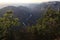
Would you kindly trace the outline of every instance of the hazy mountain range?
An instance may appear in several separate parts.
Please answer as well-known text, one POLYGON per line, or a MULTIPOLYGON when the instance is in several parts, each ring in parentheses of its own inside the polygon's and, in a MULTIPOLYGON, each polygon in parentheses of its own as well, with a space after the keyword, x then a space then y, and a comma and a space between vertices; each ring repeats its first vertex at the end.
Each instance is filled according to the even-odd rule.
POLYGON ((3 8, 0 9, 0 16, 1 16, 8 10, 12 10, 13 11, 15 16, 19 18, 21 22, 24 26, 29 25, 36 24, 36 20, 43 17, 41 16, 44 14, 48 7, 50 7, 55 10, 58 10, 58 7, 60 10, 60 2, 56 1, 52 2, 47 2, 43 3, 31 4, 26 4, 23 6, 17 6, 19 7, 14 6, 10 5, 12 6, 7 6, 3 8), (25 7, 25 5, 26 5, 26 6, 25 7))

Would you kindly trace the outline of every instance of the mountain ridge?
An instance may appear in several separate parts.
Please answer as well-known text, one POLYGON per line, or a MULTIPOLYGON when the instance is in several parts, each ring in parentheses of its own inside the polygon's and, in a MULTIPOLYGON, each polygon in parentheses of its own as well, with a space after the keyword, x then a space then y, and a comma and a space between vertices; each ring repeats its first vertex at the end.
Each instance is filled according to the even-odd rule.
POLYGON ((22 24, 27 25, 29 25, 36 24, 36 20, 37 20, 42 17, 42 16, 48 7, 50 7, 55 10, 58 10, 58 7, 60 10, 60 2, 56 1, 52 2, 46 2, 39 4, 41 3, 37 4, 28 4, 31 6, 17 6, 19 7, 12 6, 8 6, 1 9, 0 10, 0 16, 1 16, 8 10, 12 10, 13 11, 15 16, 19 18, 22 23, 22 24))

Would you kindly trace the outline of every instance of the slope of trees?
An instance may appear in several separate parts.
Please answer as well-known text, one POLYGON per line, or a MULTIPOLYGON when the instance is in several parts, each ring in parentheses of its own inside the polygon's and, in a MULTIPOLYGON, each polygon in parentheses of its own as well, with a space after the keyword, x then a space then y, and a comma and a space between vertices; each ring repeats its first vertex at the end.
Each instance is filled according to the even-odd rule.
MULTIPOLYGON (((48 9, 46 12, 46 13, 42 19, 40 25, 41 23, 41 27, 43 32, 42 34, 44 35, 44 39, 46 36, 46 39, 50 40, 49 39, 51 40, 57 37, 60 37, 60 20, 59 22, 60 18, 60 11, 58 9, 57 11, 49 8, 48 9)), ((39 21, 38 20, 38 22, 39 22, 39 21)))
POLYGON ((19 19, 14 17, 13 14, 13 12, 9 10, 9 11, 6 12, 3 16, 4 17, 0 17, 0 40, 7 40, 6 36, 7 38, 8 36, 7 37, 8 32, 8 29, 13 26, 19 26, 19 19))
MULTIPOLYGON (((29 28, 28 26, 29 31, 27 32, 33 33, 30 35, 34 34, 32 35, 36 35, 34 36, 35 40, 54 40, 55 38, 59 38, 56 40, 59 40, 60 36, 60 10, 58 9, 59 10, 54 10, 50 8, 48 8, 48 11, 47 9, 46 14, 44 14, 42 19, 39 19, 36 25, 29 28), (36 37, 35 38, 35 36, 36 36, 36 37)), ((33 40, 33 36, 32 37, 31 35, 32 39, 33 40)))
POLYGON ((21 30, 20 28, 18 31, 11 30, 10 26, 11 27, 14 27, 12 28, 16 27, 16 29, 19 25, 20 27, 20 23, 18 18, 14 17, 13 12, 12 11, 8 11, 2 16, 4 17, 0 17, 0 40, 56 40, 54 39, 59 40, 60 36, 60 10, 58 9, 59 10, 54 10, 50 8, 48 8, 46 12, 41 19, 38 19, 36 25, 29 26, 29 25, 23 28, 23 26, 21 30))

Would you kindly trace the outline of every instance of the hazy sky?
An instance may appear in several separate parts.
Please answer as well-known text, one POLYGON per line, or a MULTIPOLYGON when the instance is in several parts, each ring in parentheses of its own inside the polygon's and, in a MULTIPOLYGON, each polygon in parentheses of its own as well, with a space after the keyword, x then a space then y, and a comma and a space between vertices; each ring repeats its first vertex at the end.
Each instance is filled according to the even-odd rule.
POLYGON ((8 4, 15 3, 37 3, 40 2, 38 3, 42 2, 53 1, 60 1, 58 0, 0 0, 0 4, 3 3, 1 4, 8 3, 8 4))
POLYGON ((2 8, 9 5, 13 4, 17 4, 18 2, 18 4, 25 3, 39 3, 51 1, 60 1, 58 0, 0 0, 0 8, 2 8))

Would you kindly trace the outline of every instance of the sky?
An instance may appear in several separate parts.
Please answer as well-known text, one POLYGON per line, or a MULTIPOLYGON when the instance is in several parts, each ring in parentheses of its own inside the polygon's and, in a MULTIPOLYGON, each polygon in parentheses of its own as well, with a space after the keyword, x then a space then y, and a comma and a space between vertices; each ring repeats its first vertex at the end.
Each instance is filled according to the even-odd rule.
POLYGON ((60 1, 58 0, 0 0, 0 5, 2 3, 3 4, 7 3, 5 4, 9 3, 7 4, 16 3, 38 3, 50 1, 60 1))
POLYGON ((60 1, 58 0, 0 0, 0 8, 2 8, 9 5, 13 4, 17 4, 26 3, 39 3, 51 1, 60 1))

